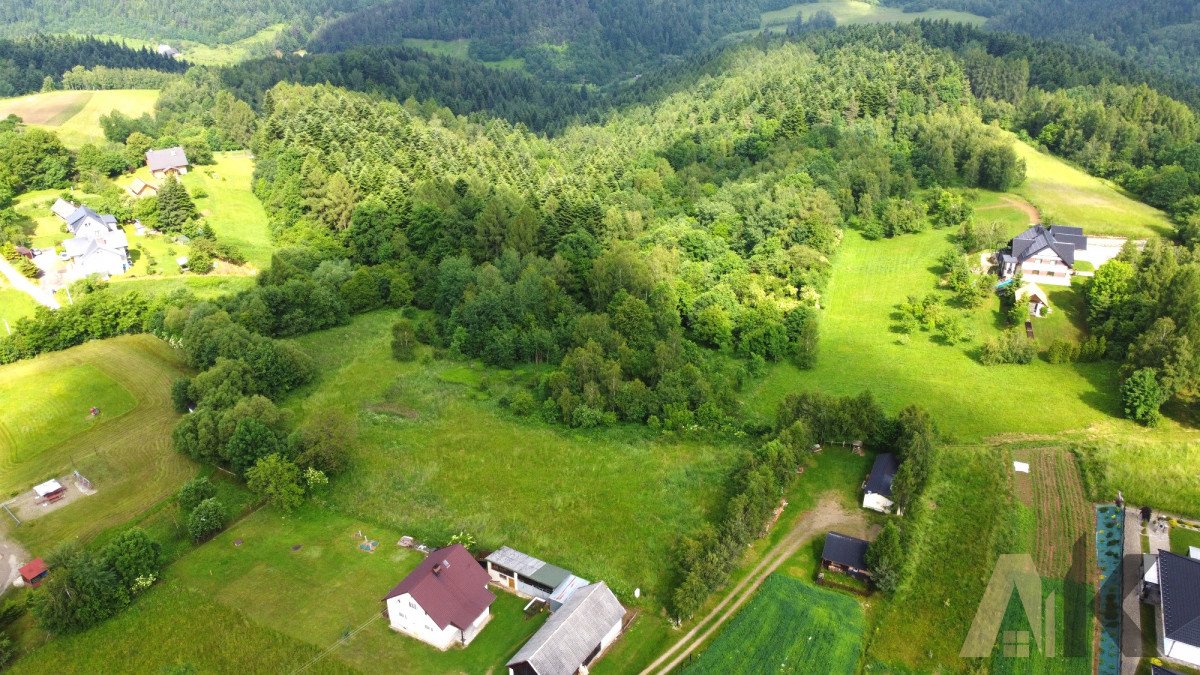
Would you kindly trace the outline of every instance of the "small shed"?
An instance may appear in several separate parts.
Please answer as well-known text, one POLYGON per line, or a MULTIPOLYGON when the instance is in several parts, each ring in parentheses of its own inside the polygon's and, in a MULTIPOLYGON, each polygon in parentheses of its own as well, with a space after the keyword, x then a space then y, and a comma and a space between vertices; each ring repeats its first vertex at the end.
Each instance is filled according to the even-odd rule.
POLYGON ((893 482, 899 467, 899 461, 896 455, 889 453, 881 453, 876 457, 871 471, 863 485, 863 507, 883 513, 891 513, 894 506, 893 493, 893 482))
POLYGON ((485 565, 492 582, 519 595, 545 600, 553 611, 564 604, 576 590, 589 585, 589 581, 578 577, 571 572, 506 546, 490 554, 485 560, 485 565))
POLYGON ((34 487, 34 492, 38 499, 47 502, 55 502, 63 498, 66 493, 66 488, 54 478, 34 487))
POLYGON ((44 581, 48 573, 48 567, 42 558, 36 558, 20 568, 18 571, 26 585, 36 588, 44 581))
POLYGON ((870 580, 871 574, 865 559, 871 542, 835 532, 829 532, 826 537, 822 554, 822 567, 828 569, 850 575, 865 581, 870 580))

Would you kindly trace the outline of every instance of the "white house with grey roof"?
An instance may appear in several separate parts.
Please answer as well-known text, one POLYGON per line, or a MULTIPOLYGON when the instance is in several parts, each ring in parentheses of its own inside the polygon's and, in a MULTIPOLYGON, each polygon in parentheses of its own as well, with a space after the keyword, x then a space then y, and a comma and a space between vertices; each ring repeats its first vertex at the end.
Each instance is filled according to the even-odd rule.
POLYGON ((1029 281, 1057 285, 1070 286, 1074 268, 1076 251, 1087 251, 1088 239, 1081 228, 1061 226, 1046 227, 1040 224, 1031 227, 1012 239, 1009 246, 998 253, 997 260, 1001 279, 1011 278, 1019 272, 1029 281))
POLYGON ((161 179, 169 175, 182 175, 187 173, 190 164, 183 148, 179 146, 169 148, 147 151, 146 156, 147 165, 153 177, 161 179))
MULTIPOLYGON (((1160 655, 1196 667, 1200 667, 1200 560, 1175 554, 1161 549, 1151 570, 1157 578, 1158 604, 1158 634, 1160 655)), ((1151 572, 1147 572, 1147 581, 1151 581, 1151 572)))
POLYGON ((63 220, 66 228, 73 236, 63 242, 63 259, 69 261, 71 278, 81 278, 96 274, 105 277, 123 273, 130 267, 127 237, 114 216, 107 214, 100 214, 85 206, 78 206, 59 198, 50 209, 63 220))
POLYGON ((538 598, 547 602, 552 610, 564 604, 575 591, 590 584, 587 580, 578 577, 569 571, 505 546, 489 555, 485 560, 487 570, 492 583, 524 597, 538 598))
POLYGON ((507 664, 509 675, 571 675, 579 672, 594 662, 619 637, 623 624, 625 609, 603 581, 577 589, 558 610, 553 612, 547 621, 507 664))

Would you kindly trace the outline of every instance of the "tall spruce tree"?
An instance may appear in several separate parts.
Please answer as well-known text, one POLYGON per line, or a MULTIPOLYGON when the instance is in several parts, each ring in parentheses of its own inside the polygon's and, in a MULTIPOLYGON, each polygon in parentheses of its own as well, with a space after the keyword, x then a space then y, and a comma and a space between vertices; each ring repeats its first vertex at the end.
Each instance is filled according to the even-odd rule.
POLYGON ((163 231, 176 233, 185 231, 198 217, 198 213, 194 204, 185 187, 173 176, 169 176, 163 184, 158 193, 158 218, 159 226, 163 231))

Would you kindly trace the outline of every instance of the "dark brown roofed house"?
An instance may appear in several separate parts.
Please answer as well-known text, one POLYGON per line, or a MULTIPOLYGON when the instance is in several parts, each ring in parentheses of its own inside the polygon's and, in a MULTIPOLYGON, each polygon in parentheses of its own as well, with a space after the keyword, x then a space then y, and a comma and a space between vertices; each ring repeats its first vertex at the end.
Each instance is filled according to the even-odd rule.
POLYGON ((421 640, 441 649, 459 645, 466 646, 479 633, 490 618, 490 606, 496 597, 486 588, 490 577, 484 569, 460 543, 431 552, 425 560, 384 597, 388 618, 393 629, 421 640))

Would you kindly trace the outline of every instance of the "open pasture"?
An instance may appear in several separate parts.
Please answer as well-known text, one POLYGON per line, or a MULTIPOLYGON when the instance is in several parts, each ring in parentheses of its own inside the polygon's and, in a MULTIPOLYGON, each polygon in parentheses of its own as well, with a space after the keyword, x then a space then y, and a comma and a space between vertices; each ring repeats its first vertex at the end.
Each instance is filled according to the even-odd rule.
POLYGON ((1039 208, 1046 222, 1082 227, 1090 234, 1143 239, 1156 236, 1170 236, 1174 229, 1166 214, 1128 196, 1115 185, 1090 175, 1061 159, 1039 151, 1026 143, 1014 140, 1018 156, 1025 160, 1027 167, 1027 181, 1014 190, 1039 208))
POLYGON ((715 673, 735 673, 739 674, 793 672, 856 673, 863 646, 864 621, 862 608, 854 598, 774 573, 761 586, 754 597, 720 632, 714 642, 681 671, 688 675, 715 673))
POLYGON ((27 124, 55 131, 65 145, 71 148, 78 148, 87 143, 100 143, 105 140, 98 118, 117 110, 132 117, 139 117, 143 114, 152 113, 159 94, 157 90, 140 90, 59 91, 35 94, 16 98, 0 100, 0 119, 14 113, 22 118, 27 124))
POLYGON ((801 15, 807 19, 817 12, 826 11, 833 15, 839 25, 910 22, 920 20, 946 20, 957 23, 980 25, 986 21, 985 17, 966 12, 950 10, 934 9, 917 12, 904 12, 901 8, 889 7, 876 3, 857 0, 832 0, 823 2, 815 2, 796 4, 777 10, 765 12, 761 15, 761 29, 783 30, 796 16, 801 15))
MULTIPOLYGON (((742 400, 754 417, 772 422, 778 405, 787 394, 812 389, 838 395, 852 395, 870 389, 892 413, 912 403, 926 405, 943 432, 960 441, 975 440, 1010 432, 1053 433, 1082 428, 1119 414, 1115 366, 1107 363, 1052 365, 1039 358, 1029 365, 983 366, 975 355, 981 340, 999 333, 998 300, 992 298, 984 308, 966 312, 965 322, 976 334, 967 345, 945 346, 934 333, 919 331, 905 345, 894 329, 896 308, 910 295, 938 294, 949 303, 950 291, 938 290, 940 256, 953 246, 947 230, 932 230, 887 240, 869 241, 849 231, 835 260, 831 284, 821 303, 827 308, 822 318, 820 351, 815 369, 802 371, 789 363, 776 364, 765 377, 748 388, 742 400), (1027 398, 1019 392, 1037 392, 1038 405, 1055 411, 1054 416, 1029 416, 1027 398)), ((1066 319, 1068 312, 1045 321, 1064 321, 1061 331, 1074 330, 1066 319)), ((949 304, 947 312, 964 312, 949 304)))
POLYGON ((722 493, 722 481, 738 448, 736 444, 653 436, 641 429, 629 428, 584 432, 508 417, 480 385, 498 388, 508 373, 484 370, 475 387, 441 380, 438 373, 462 367, 442 362, 398 364, 388 350, 390 326, 399 313, 383 311, 358 317, 348 326, 302 337, 296 341, 316 358, 323 371, 321 381, 292 403, 301 417, 324 407, 344 410, 359 417, 359 435, 348 472, 333 481, 329 500, 337 510, 424 538, 443 541, 462 529, 475 535, 484 549, 508 544, 593 580, 605 580, 624 598, 638 588, 661 606, 670 580, 666 561, 676 537, 698 525, 722 493))
POLYGON ((12 534, 34 552, 42 552, 68 538, 91 536, 130 519, 168 496, 197 470, 194 462, 172 451, 170 433, 178 416, 171 407, 169 391, 171 382, 185 373, 178 356, 167 344, 147 334, 91 342, 71 349, 0 367, 0 379, 7 384, 0 393, 0 468, 0 489, 5 497, 29 489, 38 482, 77 469, 93 483, 99 492, 14 529, 12 534), (99 417, 88 417, 91 406, 101 408, 99 417))

